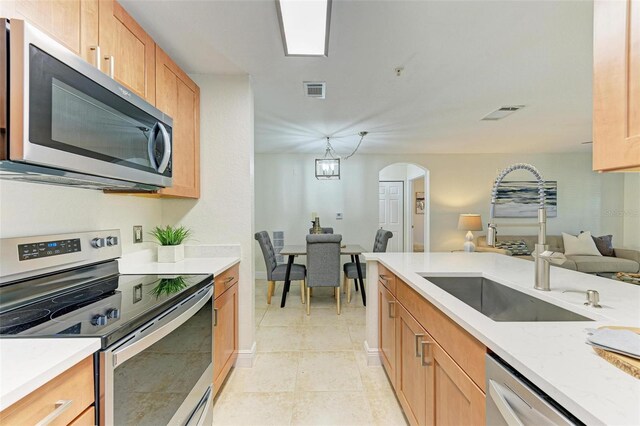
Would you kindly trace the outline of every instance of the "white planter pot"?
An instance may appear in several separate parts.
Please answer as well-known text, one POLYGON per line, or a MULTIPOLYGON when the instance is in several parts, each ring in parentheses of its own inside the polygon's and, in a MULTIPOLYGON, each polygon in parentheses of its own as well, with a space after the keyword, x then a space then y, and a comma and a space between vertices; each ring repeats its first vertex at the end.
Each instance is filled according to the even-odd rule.
POLYGON ((173 263, 178 262, 184 260, 184 244, 172 246, 158 246, 158 263, 173 263))

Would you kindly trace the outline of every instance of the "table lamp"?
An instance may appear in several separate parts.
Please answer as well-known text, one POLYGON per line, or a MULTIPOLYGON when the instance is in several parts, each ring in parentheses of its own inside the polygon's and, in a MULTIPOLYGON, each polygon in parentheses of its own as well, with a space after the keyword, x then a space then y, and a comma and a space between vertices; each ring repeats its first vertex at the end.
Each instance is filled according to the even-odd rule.
POLYGON ((479 231, 483 230, 481 215, 479 214, 459 214, 458 230, 464 230, 468 231, 465 237, 466 241, 464 244, 464 252, 471 252, 475 251, 475 245, 473 242, 473 236, 472 231, 479 231))

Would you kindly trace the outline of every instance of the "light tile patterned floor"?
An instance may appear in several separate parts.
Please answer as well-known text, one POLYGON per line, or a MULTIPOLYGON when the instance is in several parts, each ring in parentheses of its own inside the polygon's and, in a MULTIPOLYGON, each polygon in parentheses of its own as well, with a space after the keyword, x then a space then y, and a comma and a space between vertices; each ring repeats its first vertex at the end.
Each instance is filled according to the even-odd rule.
POLYGON ((301 303, 299 286, 293 283, 284 309, 279 308, 283 283, 278 283, 271 306, 266 303, 267 281, 256 280, 256 327, 257 353, 254 367, 250 369, 234 369, 213 405, 213 425, 346 425, 350 426, 365 425, 403 426, 407 423, 387 378, 381 366, 367 366, 363 346, 365 331, 365 311, 359 293, 354 293, 351 304, 346 304, 346 295, 342 295, 342 315, 337 316, 332 289, 315 289, 311 304, 311 315, 307 316, 301 303))

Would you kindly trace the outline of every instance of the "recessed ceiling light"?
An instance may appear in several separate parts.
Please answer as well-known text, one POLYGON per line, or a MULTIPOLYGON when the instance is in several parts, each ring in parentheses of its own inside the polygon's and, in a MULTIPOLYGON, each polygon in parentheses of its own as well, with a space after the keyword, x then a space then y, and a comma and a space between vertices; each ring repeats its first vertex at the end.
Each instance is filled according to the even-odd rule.
POLYGON ((523 108, 524 108, 524 105, 512 105, 508 106, 503 106, 496 110, 488 114, 480 120, 490 121, 494 121, 499 120, 506 117, 523 108))
POLYGON ((286 56, 328 56, 329 26, 332 0, 276 0, 277 9, 283 43, 286 56))

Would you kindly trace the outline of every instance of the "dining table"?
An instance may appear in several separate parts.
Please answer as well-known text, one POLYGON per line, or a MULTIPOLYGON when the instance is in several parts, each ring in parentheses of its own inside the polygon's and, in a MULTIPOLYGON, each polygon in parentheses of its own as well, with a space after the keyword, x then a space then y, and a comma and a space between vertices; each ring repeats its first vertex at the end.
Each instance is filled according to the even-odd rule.
MULTIPOLYGON (((281 302, 281 309, 286 305, 286 298, 290 288, 290 275, 291 267, 296 256, 302 256, 307 254, 307 249, 306 245, 284 245, 279 252, 279 255, 288 256, 287 266, 285 275, 285 279, 281 302)), ((366 293, 364 285, 362 269, 363 268, 359 256, 366 251, 362 246, 346 244, 346 245, 341 246, 340 255, 349 255, 351 259, 356 265, 358 276, 355 280, 356 282, 356 291, 360 288, 360 292, 362 297, 363 305, 366 306, 366 293)))

